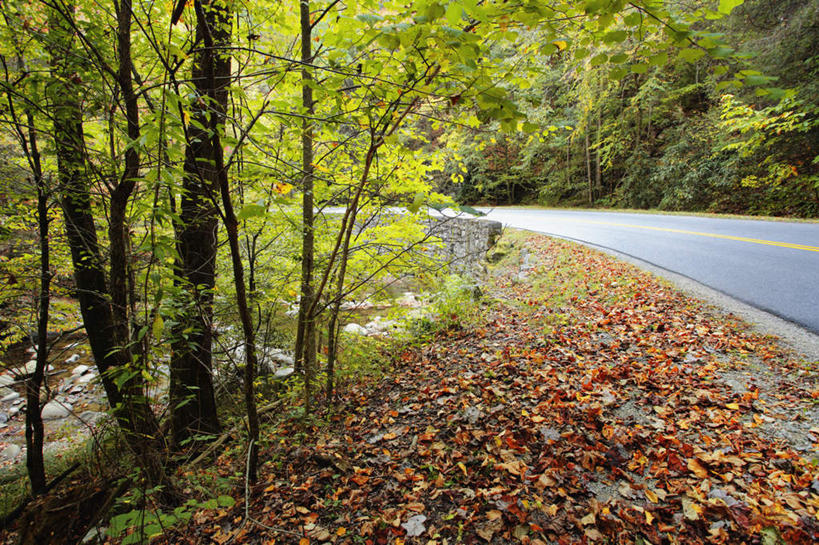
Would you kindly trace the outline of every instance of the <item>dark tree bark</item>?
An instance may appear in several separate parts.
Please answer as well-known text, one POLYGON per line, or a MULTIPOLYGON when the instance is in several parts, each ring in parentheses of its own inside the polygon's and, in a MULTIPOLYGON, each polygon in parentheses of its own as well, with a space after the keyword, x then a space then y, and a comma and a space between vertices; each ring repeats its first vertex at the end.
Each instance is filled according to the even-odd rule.
POLYGON ((179 257, 178 276, 189 296, 185 310, 187 314, 176 329, 170 372, 170 396, 173 440, 177 448, 198 435, 211 436, 219 432, 220 428, 216 407, 212 375, 212 328, 218 217, 215 200, 219 191, 219 170, 216 164, 217 152, 221 155, 220 139, 212 137, 224 127, 230 77, 230 57, 224 52, 230 41, 230 8, 226 3, 215 0, 195 0, 194 5, 197 20, 192 80, 195 92, 193 122, 188 126, 183 188, 181 199, 180 223, 177 227, 179 257), (192 325, 194 331, 188 334, 183 331, 192 325))
MULTIPOLYGON (((73 21, 73 5, 65 3, 49 11, 50 47, 53 77, 47 87, 52 110, 55 150, 58 162, 58 179, 68 243, 71 251, 78 299, 91 350, 96 362, 108 400, 131 448, 146 471, 146 476, 153 485, 166 481, 159 455, 162 441, 157 422, 144 393, 139 373, 133 373, 130 347, 123 342, 122 331, 128 329, 128 322, 118 321, 119 312, 112 308, 113 295, 106 281, 106 273, 93 216, 89 177, 87 170, 81 102, 82 92, 76 59, 81 58, 75 50, 75 25, 73 21)), ((111 197, 115 200, 128 197, 120 195, 111 197)), ((113 272, 120 264, 111 264, 113 272)), ((112 247, 120 242, 112 240, 112 247)), ((130 6, 127 11, 130 18, 130 6)))
POLYGON ((312 394, 311 389, 316 360, 315 317, 312 310, 315 306, 316 297, 313 282, 314 258, 314 207, 313 124, 312 116, 315 108, 311 85, 312 75, 307 67, 312 61, 310 7, 309 0, 301 0, 300 5, 301 49, 301 59, 304 64, 302 70, 302 105, 306 113, 302 123, 302 260, 300 299, 297 334, 295 346, 295 369, 302 372, 304 381, 304 390, 305 412, 311 411, 312 394))
MULTIPOLYGON (((24 105, 25 121, 18 117, 13 96, 7 93, 7 109, 12 125, 32 174, 32 179, 37 195, 37 216, 40 253, 40 287, 38 300, 37 325, 36 339, 31 340, 37 345, 35 370, 26 381, 26 406, 25 419, 26 463, 33 496, 44 494, 48 490, 43 459, 44 431, 40 403, 40 393, 44 378, 48 354, 47 334, 48 330, 51 279, 49 259, 49 241, 48 190, 44 179, 35 123, 35 118, 30 105, 24 105)), ((0 54, 0 59, 5 75, 6 85, 11 81, 5 57, 0 54)), ((23 56, 18 52, 16 60, 17 69, 26 72, 23 56)), ((4 12, 3 17, 8 25, 8 20, 4 12)))
POLYGON ((40 393, 47 364, 48 350, 47 336, 48 332, 51 275, 50 271, 49 240, 48 193, 43 176, 34 125, 33 115, 29 112, 27 116, 29 135, 29 150, 32 160, 33 172, 37 193, 38 224, 40 251, 40 286, 38 316, 36 364, 34 373, 26 382, 26 463, 33 495, 45 494, 47 488, 43 456, 44 438, 44 429, 40 404, 40 393))

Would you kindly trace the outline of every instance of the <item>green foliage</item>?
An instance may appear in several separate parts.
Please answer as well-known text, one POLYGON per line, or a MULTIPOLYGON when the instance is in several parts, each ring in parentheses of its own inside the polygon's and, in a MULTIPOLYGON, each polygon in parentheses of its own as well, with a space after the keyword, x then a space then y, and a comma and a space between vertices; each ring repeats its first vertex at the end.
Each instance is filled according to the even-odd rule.
POLYGON ((425 314, 413 325, 416 332, 423 334, 433 334, 466 326, 473 321, 478 313, 479 292, 475 284, 468 279, 458 275, 449 275, 444 279, 441 289, 431 295, 429 306, 425 310, 425 314))
MULTIPOLYGON (((719 3, 718 11, 700 9, 696 3, 681 3, 667 15, 676 20, 674 31, 649 25, 642 31, 609 28, 592 39, 582 33, 569 32, 559 48, 540 50, 540 57, 511 56, 509 63, 526 63, 538 72, 531 86, 539 94, 517 91, 513 94, 534 134, 527 138, 520 134, 503 135, 484 127, 462 127, 460 136, 445 136, 452 156, 439 178, 440 186, 462 202, 505 204, 536 201, 548 205, 589 205, 811 216, 819 214, 818 164, 815 145, 819 115, 815 104, 817 72, 817 7, 809 1, 791 0, 787 17, 766 19, 766 9, 774 9, 769 0, 719 3), (791 32, 798 45, 773 38, 791 32), (762 55, 751 55, 751 47, 761 50, 762 55), (787 58, 789 69, 779 66, 787 58)), ((627 11, 621 21, 626 25, 638 22, 640 13, 627 11)))
POLYGON ((187 524, 195 512, 201 509, 210 510, 232 507, 235 503, 235 499, 227 494, 203 501, 199 501, 193 498, 188 500, 182 505, 175 507, 170 513, 162 510, 134 509, 111 517, 107 531, 108 536, 121 540, 122 545, 129 545, 149 543, 151 539, 160 535, 174 526, 187 524))

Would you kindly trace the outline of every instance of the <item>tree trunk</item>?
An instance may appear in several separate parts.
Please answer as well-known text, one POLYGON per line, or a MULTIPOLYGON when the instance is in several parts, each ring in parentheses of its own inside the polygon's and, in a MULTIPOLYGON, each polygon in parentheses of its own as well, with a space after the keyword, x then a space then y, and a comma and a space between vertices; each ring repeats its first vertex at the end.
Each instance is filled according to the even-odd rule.
POLYGON ((116 323, 94 220, 86 162, 82 114, 77 59, 83 57, 74 51, 74 37, 73 6, 65 3, 60 11, 49 10, 50 46, 53 78, 48 85, 48 94, 53 111, 52 115, 59 184, 68 242, 71 251, 78 299, 91 350, 99 370, 108 400, 130 446, 145 470, 148 480, 155 485, 165 481, 164 472, 158 456, 161 440, 158 425, 147 399, 140 390, 140 384, 132 378, 124 380, 123 373, 131 374, 131 356, 129 347, 118 343, 118 332, 128 324, 116 323))
POLYGON ((314 300, 313 274, 314 264, 314 204, 313 125, 314 104, 311 83, 312 76, 307 66, 312 62, 311 37, 310 5, 308 0, 300 0, 301 47, 301 59, 304 64, 302 70, 302 105, 306 113, 302 126, 302 262, 300 300, 295 351, 295 367, 302 372, 304 381, 304 390, 305 412, 311 411, 312 396, 311 387, 316 358, 315 347, 315 317, 311 309, 315 307, 314 300))
POLYGON ((198 436, 212 436, 220 431, 212 377, 212 329, 218 218, 215 203, 219 189, 219 170, 216 165, 217 150, 213 144, 221 142, 213 133, 223 130, 231 71, 230 58, 224 50, 230 43, 231 13, 228 5, 217 0, 195 0, 194 6, 197 18, 195 51, 192 72, 192 82, 197 95, 193 102, 193 120, 187 128, 187 142, 179 224, 177 230, 179 257, 179 277, 188 294, 186 314, 174 332, 173 354, 170 371, 170 396, 173 440, 177 448, 198 436), (192 332, 184 332, 192 326, 192 332))
POLYGON ((588 204, 592 206, 594 197, 593 192, 593 183, 591 171, 590 148, 589 131, 587 126, 584 131, 585 133, 584 137, 585 139, 585 151, 586 171, 587 175, 588 197, 588 204))
POLYGON ((602 194, 602 183, 601 160, 600 153, 602 144, 601 140, 602 108, 597 113, 597 124, 595 158, 596 165, 595 166, 595 184, 598 196, 602 194))
POLYGON ((47 364, 48 350, 47 338, 49 317, 50 293, 50 283, 51 279, 49 253, 48 191, 44 181, 34 125, 34 118, 30 110, 27 113, 29 144, 29 151, 37 193, 38 224, 40 249, 40 286, 38 316, 36 364, 34 373, 26 382, 26 464, 33 495, 39 495, 48 491, 43 458, 44 432, 40 403, 40 392, 47 364))

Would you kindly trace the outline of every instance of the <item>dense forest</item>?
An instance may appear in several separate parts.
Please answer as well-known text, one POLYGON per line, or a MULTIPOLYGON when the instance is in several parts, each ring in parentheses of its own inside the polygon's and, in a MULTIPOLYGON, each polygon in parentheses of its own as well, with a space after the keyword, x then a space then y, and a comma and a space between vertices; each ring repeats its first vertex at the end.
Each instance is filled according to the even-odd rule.
MULTIPOLYGON (((640 44, 612 39, 600 44, 586 44, 578 34, 565 49, 541 59, 527 90, 516 89, 513 94, 533 125, 531 132, 498 136, 491 131, 446 132, 440 143, 458 150, 446 171, 456 182, 445 186, 459 201, 472 203, 631 208, 816 217, 819 212, 819 187, 817 183, 817 85, 819 66, 818 5, 812 1, 747 1, 725 18, 699 21, 695 26, 701 33, 698 42, 708 47, 713 35, 730 35, 730 41, 711 57, 692 50, 676 58, 662 51, 638 64, 632 59, 640 44), (727 76, 719 57, 734 53, 741 59, 742 70, 727 76), (740 81, 772 84, 779 89, 771 93, 737 85, 740 81)), ((662 36, 654 33, 646 40, 662 40, 662 36)), ((692 2, 687 7, 692 11, 699 6, 692 2)))
POLYGON ((0 7, 0 394, 0 430, 18 430, 22 441, 3 450, 2 462, 25 460, 25 475, 3 490, 3 523, 22 520, 21 543, 67 542, 98 524, 117 500, 110 538, 145 542, 200 509, 233 506, 232 496, 192 496, 186 469, 231 448, 241 466, 231 478, 249 492, 258 479, 260 449, 270 446, 261 417, 293 417, 305 435, 321 414, 332 414, 340 383, 384 365, 405 346, 449 327, 481 290, 440 263, 441 239, 429 228, 437 211, 471 214, 474 203, 646 208, 815 217, 819 212, 818 3, 814 0, 644 0, 401 2, 330 0, 288 2, 112 0, 2 0, 0 7), (88 418, 109 423, 92 441, 110 480, 83 500, 92 503, 61 538, 59 520, 42 521, 26 503, 46 497, 77 467, 44 451, 54 431, 45 420, 66 417, 95 386, 99 398, 88 418), (400 331, 386 344, 347 329, 351 317, 400 331), (410 310, 397 318, 375 310, 402 305, 410 310), (411 292, 428 292, 424 312, 411 292))

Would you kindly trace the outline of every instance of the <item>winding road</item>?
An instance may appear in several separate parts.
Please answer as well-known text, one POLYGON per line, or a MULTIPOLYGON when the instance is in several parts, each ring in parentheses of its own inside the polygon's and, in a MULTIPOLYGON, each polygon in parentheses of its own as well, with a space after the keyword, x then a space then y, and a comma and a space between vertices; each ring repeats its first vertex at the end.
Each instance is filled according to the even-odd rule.
POLYGON ((504 207, 491 209, 481 208, 487 219, 499 221, 505 225, 574 240, 623 254, 654 266, 686 277, 756 308, 789 321, 814 334, 819 334, 819 223, 731 219, 693 216, 537 209, 504 207))

